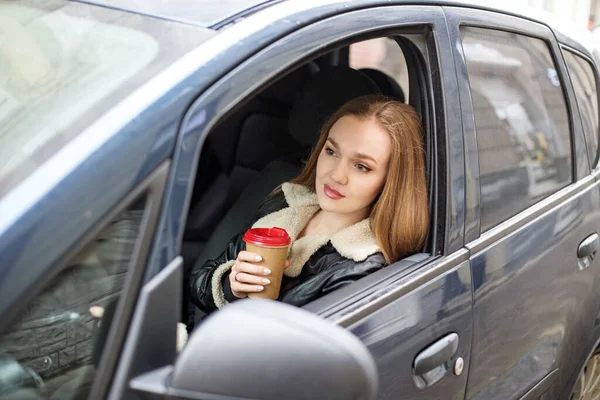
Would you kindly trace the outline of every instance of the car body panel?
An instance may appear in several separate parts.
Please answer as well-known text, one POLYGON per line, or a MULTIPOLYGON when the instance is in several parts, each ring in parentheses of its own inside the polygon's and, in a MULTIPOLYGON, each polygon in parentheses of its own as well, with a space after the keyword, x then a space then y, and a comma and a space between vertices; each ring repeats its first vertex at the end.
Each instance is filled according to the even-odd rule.
POLYGON ((379 399, 414 399, 439 398, 456 400, 463 399, 465 395, 469 365, 472 329, 472 312, 471 275, 468 261, 464 261, 446 273, 431 280, 353 324, 348 328, 367 345, 378 366, 380 378, 380 386, 379 399), (429 387, 418 388, 415 382, 413 367, 413 361, 422 349, 449 333, 457 333, 459 338, 458 350, 449 364, 450 368, 438 382, 429 387), (462 372, 459 376, 455 376, 453 370, 457 357, 462 358, 465 362, 462 372))
POLYGON ((598 299, 595 293, 600 265, 597 260, 587 269, 580 270, 576 256, 578 244, 588 235, 584 232, 595 232, 598 221, 598 187, 591 187, 539 218, 472 256, 474 291, 474 334, 471 364, 472 368, 468 397, 484 399, 504 399, 517 398, 554 369, 560 369, 556 379, 557 387, 562 388, 566 381, 577 368, 591 333, 598 310, 598 299))
MULTIPOLYGON (((474 296, 473 322, 474 326, 470 376, 467 397, 475 399, 518 399, 548 375, 545 386, 554 386, 546 394, 552 398, 559 398, 557 388, 563 388, 578 366, 590 338, 599 302, 594 290, 600 267, 597 260, 585 270, 578 266, 577 249, 580 242, 598 229, 598 191, 589 177, 589 167, 581 123, 576 108, 569 107, 573 144, 574 180, 581 180, 562 189, 562 200, 553 203, 550 198, 531 207, 527 211, 536 213, 522 212, 479 237, 476 227, 472 231, 471 238, 478 237, 466 245, 472 250, 471 260, 474 296)), ((551 32, 543 26, 488 12, 446 8, 455 47, 460 50, 456 59, 463 106, 464 133, 470 146, 476 146, 474 118, 466 67, 461 49, 458 25, 463 24, 511 30, 543 38, 551 44, 563 84, 567 104, 574 104, 574 95, 566 76, 562 56, 551 32)), ((473 166, 467 192, 478 192, 480 178, 477 166, 473 166)), ((469 213, 477 216, 481 199, 475 197, 469 213)), ((470 154, 476 153, 476 148, 471 147, 470 154)))

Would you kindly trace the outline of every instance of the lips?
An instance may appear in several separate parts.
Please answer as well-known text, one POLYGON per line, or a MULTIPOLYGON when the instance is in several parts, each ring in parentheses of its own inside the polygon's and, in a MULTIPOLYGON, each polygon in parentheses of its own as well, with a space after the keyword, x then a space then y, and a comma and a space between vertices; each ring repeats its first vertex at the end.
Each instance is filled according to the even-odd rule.
POLYGON ((330 185, 325 184, 324 187, 324 191, 325 195, 331 199, 336 200, 342 199, 344 196, 339 192, 329 186, 330 185))

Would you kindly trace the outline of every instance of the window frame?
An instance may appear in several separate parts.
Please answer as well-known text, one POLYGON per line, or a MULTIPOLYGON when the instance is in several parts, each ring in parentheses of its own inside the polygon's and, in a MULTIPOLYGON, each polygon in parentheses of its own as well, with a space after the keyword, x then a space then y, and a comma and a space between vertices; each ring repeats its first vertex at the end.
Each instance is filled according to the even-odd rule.
MULTIPOLYGON (((390 269, 382 272, 376 285, 365 283, 366 287, 356 284, 339 293, 369 300, 364 312, 371 312, 396 298, 414 287, 402 285, 401 290, 391 296, 385 291, 399 276, 411 281, 413 271, 427 270, 427 275, 431 280, 463 262, 465 254, 458 258, 455 253, 463 247, 463 224, 462 187, 456 185, 464 176, 462 141, 449 142, 444 132, 457 130, 460 126, 460 110, 456 98, 446 99, 446 93, 452 97, 456 91, 456 74, 441 73, 453 68, 446 23, 441 6, 391 5, 385 7, 391 12, 381 14, 383 7, 366 8, 362 10, 354 10, 319 20, 284 37, 260 52, 217 82, 194 102, 185 117, 180 138, 186 137, 186 147, 178 146, 175 156, 174 176, 185 176, 189 184, 186 192, 191 192, 197 159, 200 155, 201 146, 211 129, 238 104, 290 69, 346 43, 382 36, 390 36, 412 27, 431 27, 435 48, 423 56, 427 62, 433 58, 440 65, 432 72, 441 85, 426 85, 427 101, 432 103, 430 126, 435 128, 428 131, 434 148, 437 153, 432 176, 438 177, 438 194, 431 195, 440 214, 432 216, 432 225, 443 238, 441 247, 425 261, 417 262, 415 267, 397 271, 390 269), (261 63, 276 56, 279 62, 271 71, 265 71, 261 67, 261 63), (377 288, 378 296, 366 296, 377 288), (376 15, 377 25, 371 22, 376 15), (191 123, 199 120, 201 115, 201 123, 191 123), (192 145, 192 134, 196 141, 192 145), (306 49, 311 49, 309 57, 306 49), (423 267, 431 264, 431 269, 423 267)), ((340 313, 348 308, 329 295, 321 299, 330 301, 330 305, 341 305, 340 313)), ((326 303, 320 303, 320 307, 310 311, 325 312, 326 303)), ((171 194, 171 198, 184 198, 187 196, 171 194)), ((409 98, 417 92, 410 87, 409 98)), ((178 233, 177 240, 179 248, 182 238, 178 233)))
MULTIPOLYGON (((596 65, 589 56, 570 46, 559 42, 559 46, 561 50, 561 54, 564 60, 568 73, 570 84, 573 88, 574 92, 574 86, 570 78, 571 77, 571 73, 569 69, 569 65, 565 56, 565 52, 568 52, 575 56, 580 58, 588 63, 592 70, 596 84, 596 95, 598 99, 598 115, 599 127, 596 133, 597 144, 598 143, 595 154, 592 154, 587 142, 587 138, 585 141, 588 157, 590 168, 592 171, 598 168, 598 164, 600 160, 600 77, 596 65)), ((577 112, 583 128, 582 118, 578 100, 575 93, 575 97, 577 112)))
POLYGON ((170 164, 169 159, 159 166, 133 190, 129 193, 112 208, 109 213, 101 217, 90 230, 73 243, 69 251, 56 263, 48 267, 43 277, 25 291, 2 317, 0 324, 0 335, 13 324, 15 320, 23 310, 34 298, 40 294, 64 271, 69 268, 71 260, 95 240, 95 239, 111 221, 144 195, 144 210, 138 236, 130 259, 128 263, 128 270, 106 340, 93 382, 89 393, 100 394, 104 395, 112 378, 113 368, 118 358, 141 285, 146 263, 160 212, 166 182, 170 164))
POLYGON ((516 230, 550 209, 593 184, 588 177, 589 166, 585 157, 576 157, 583 151, 586 155, 585 140, 581 131, 581 122, 575 115, 573 104, 575 97, 558 43, 551 28, 539 22, 516 16, 505 14, 501 12, 455 7, 444 7, 449 23, 449 28, 453 43, 453 48, 457 51, 455 58, 458 74, 464 78, 459 79, 459 87, 465 146, 466 167, 472 172, 466 176, 467 194, 472 194, 472 199, 467 198, 467 212, 465 226, 465 243, 472 252, 477 252, 506 235, 516 230), (547 45, 558 76, 561 83, 570 128, 571 144, 572 180, 569 184, 484 232, 481 232, 480 215, 481 202, 479 180, 479 166, 473 108, 466 61, 462 47, 462 38, 460 28, 463 26, 491 29, 510 32, 543 40, 547 45))

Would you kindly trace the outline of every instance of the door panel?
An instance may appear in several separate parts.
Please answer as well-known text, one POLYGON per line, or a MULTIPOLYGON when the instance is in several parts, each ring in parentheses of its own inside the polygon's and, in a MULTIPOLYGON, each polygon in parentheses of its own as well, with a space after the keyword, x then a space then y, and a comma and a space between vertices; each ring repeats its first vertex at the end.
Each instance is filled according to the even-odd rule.
POLYGON ((590 211, 599 205, 596 189, 591 188, 480 252, 472 256, 474 291, 474 333, 471 378, 467 397, 477 399, 506 399, 517 398, 557 367, 556 383, 565 382, 577 368, 577 364, 591 333, 598 304, 594 294, 595 276, 600 265, 595 260, 590 268, 580 269, 577 257, 577 247, 586 236, 597 228, 598 211, 590 211))
MULTIPOLYGON (((376 361, 380 376, 380 399, 464 399, 469 365, 472 330, 471 311, 472 302, 471 289, 471 274, 468 261, 464 261, 447 272, 425 283, 351 325, 349 329, 365 343, 376 361), (444 368, 440 368, 429 376, 429 380, 436 380, 435 373, 443 375, 439 381, 428 387, 420 388, 424 381, 414 377, 414 359, 432 344, 452 333, 458 334, 458 348, 444 368), (458 356, 464 360, 464 366, 459 376, 454 375, 453 370, 458 356)), ((415 273, 386 290, 392 292, 415 279, 415 273)), ((428 267, 433 269, 444 268, 442 263, 428 267)))

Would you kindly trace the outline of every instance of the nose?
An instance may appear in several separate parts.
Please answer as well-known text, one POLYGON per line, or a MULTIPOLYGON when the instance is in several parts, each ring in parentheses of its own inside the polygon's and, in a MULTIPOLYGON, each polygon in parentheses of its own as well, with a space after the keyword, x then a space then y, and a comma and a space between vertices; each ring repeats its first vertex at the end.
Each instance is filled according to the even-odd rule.
POLYGON ((345 185, 347 182, 348 178, 346 168, 342 162, 338 162, 334 169, 332 171, 331 175, 331 179, 336 183, 341 185, 345 185))

